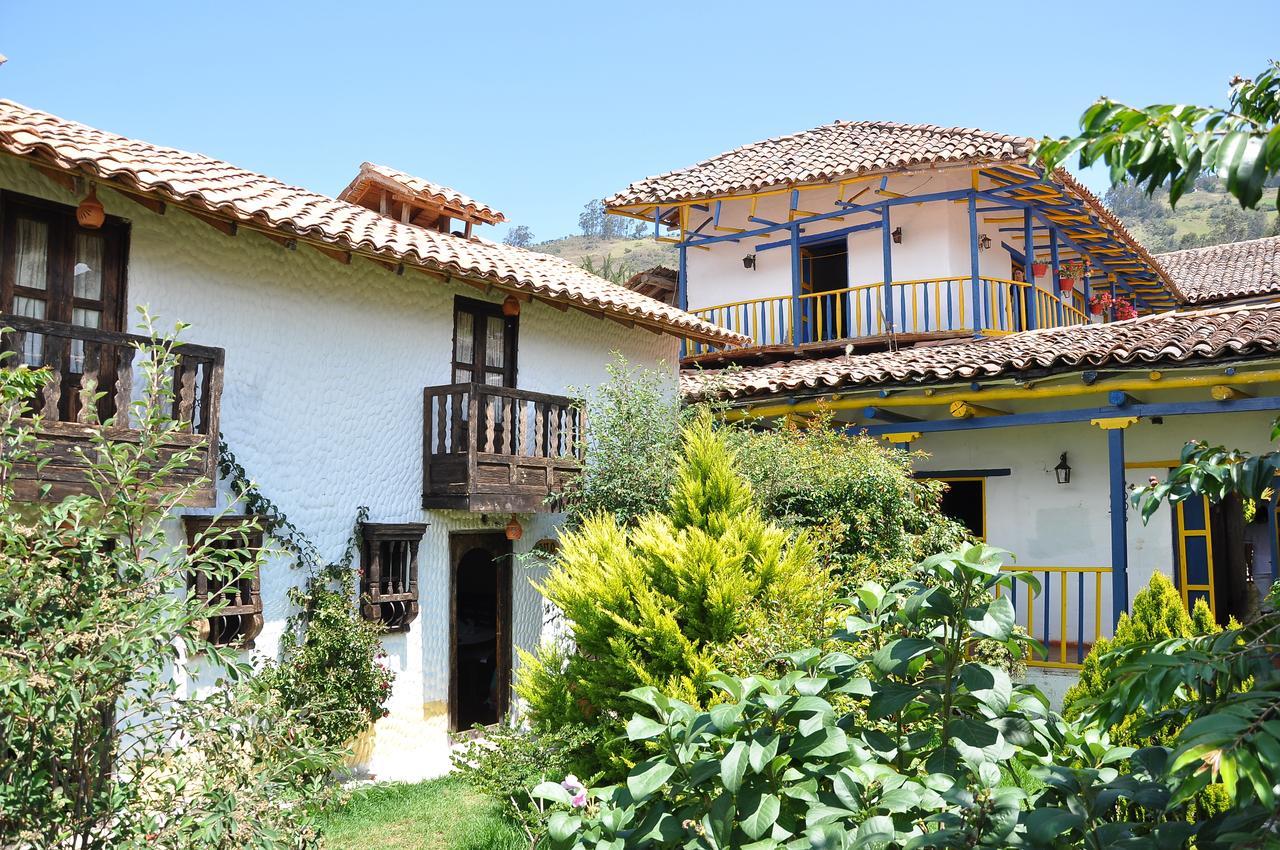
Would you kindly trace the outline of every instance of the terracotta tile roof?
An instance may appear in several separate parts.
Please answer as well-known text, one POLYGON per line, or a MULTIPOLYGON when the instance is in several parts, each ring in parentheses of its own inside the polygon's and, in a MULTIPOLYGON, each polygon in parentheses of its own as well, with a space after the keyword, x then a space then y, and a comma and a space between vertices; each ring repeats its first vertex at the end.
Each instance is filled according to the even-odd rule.
POLYGON ((1186 365, 1223 358, 1261 354, 1280 355, 1280 303, 1155 314, 1115 323, 1029 331, 1000 337, 949 344, 936 344, 904 350, 812 360, 793 360, 755 367, 683 372, 681 380, 682 393, 693 398, 713 396, 738 398, 813 390, 820 392, 842 388, 925 384, 1009 377, 1025 372, 1064 371, 1133 365, 1186 365))
POLYGON ((626 281, 624 285, 630 289, 669 304, 674 304, 677 292, 679 275, 677 270, 659 265, 635 274, 626 281))
POLYGON ((0 99, 0 150, 63 171, 83 174, 124 190, 155 197, 187 209, 300 240, 359 253, 532 294, 668 332, 736 344, 747 339, 589 273, 566 260, 474 237, 466 239, 398 222, 363 207, 293 186, 209 157, 130 139, 0 99))
POLYGON ((453 189, 383 165, 363 162, 357 176, 338 196, 339 200, 356 202, 365 187, 371 184, 410 195, 423 204, 442 208, 460 213, 462 217, 493 224, 507 221, 504 214, 453 189))
POLYGON ((745 145, 688 167, 637 181, 604 201, 610 207, 696 199, 718 195, 756 191, 772 186, 809 183, 910 166, 973 161, 1026 161, 1033 143, 1032 139, 974 129, 875 121, 838 121, 809 130, 745 145))
POLYGON ((1190 304, 1200 304, 1280 293, 1280 236, 1158 254, 1156 257, 1190 304))

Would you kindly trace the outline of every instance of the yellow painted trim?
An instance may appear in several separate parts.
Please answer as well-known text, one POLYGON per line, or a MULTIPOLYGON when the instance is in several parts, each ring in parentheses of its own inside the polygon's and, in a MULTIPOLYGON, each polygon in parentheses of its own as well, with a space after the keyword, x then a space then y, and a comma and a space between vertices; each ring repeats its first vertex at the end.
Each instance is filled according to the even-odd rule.
POLYGON ((1251 393, 1242 390, 1238 388, 1220 384, 1216 384, 1211 387, 1210 394, 1214 400, 1223 401, 1235 400, 1253 397, 1251 393))
POLYGON ((1125 463, 1125 469, 1169 469, 1177 467, 1181 465, 1181 461, 1176 458, 1171 460, 1137 461, 1125 463))
POLYGON ((1189 599, 1189 591, 1201 591, 1207 594, 1210 611, 1216 616, 1216 602, 1214 590, 1215 565, 1214 561, 1212 527, 1210 512, 1210 504, 1207 496, 1202 496, 1203 504, 1204 528, 1193 530, 1186 529, 1185 502, 1178 502, 1176 511, 1177 533, 1179 548, 1179 588, 1184 607, 1190 612, 1192 605, 1189 599), (1204 537, 1205 544, 1208 584, 1190 585, 1187 574, 1187 540, 1191 537, 1204 537))
POLYGON ((911 443, 921 438, 921 432, 899 432, 901 433, 883 434, 882 436, 886 441, 894 444, 911 443))
MULTIPOLYGON (((1030 400, 1104 394, 1114 390, 1131 392, 1155 389, 1179 389, 1225 385, 1246 385, 1280 381, 1280 369, 1242 372, 1229 376, 1219 374, 1182 377, 1161 377, 1158 383, 1148 378, 1109 381, 1095 385, 1063 384, 1049 386, 997 387, 981 391, 982 400, 1030 400)), ((877 390, 861 390, 854 388, 846 392, 838 392, 823 400, 807 402, 764 404, 731 412, 730 418, 743 418, 749 415, 767 418, 793 412, 816 412, 820 409, 843 410, 860 408, 870 404, 888 408, 948 405, 953 401, 967 401, 975 396, 971 389, 941 392, 931 388, 918 395, 902 394, 880 399, 877 390), (853 393, 859 393, 858 397, 849 397, 853 393)))
POLYGON ((1090 420, 1090 424, 1105 430, 1125 429, 1138 421, 1139 417, 1135 416, 1122 416, 1118 417, 1099 418, 1090 420))

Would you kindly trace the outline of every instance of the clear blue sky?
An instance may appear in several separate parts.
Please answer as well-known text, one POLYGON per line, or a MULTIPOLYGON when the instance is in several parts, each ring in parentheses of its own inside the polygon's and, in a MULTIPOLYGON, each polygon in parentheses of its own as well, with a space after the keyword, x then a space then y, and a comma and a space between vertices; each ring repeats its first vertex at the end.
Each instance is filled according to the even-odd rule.
MULTIPOLYGON (((528 224, 540 240, 572 232, 583 204, 651 174, 683 166, 741 144, 843 118, 937 123, 1035 135, 1069 132, 1082 110, 1101 93, 1131 102, 1223 102, 1230 76, 1253 73, 1279 52, 1280 9, 1272 2, 1213 4, 1172 2, 968 3, 547 2, 247 3, 40 2, 0 0, 0 95, 127 136, 201 152, 325 193, 340 192, 363 160, 381 162, 461 190, 506 212, 511 222, 528 224)), ((1085 176, 1096 189, 1103 178, 1085 176)))

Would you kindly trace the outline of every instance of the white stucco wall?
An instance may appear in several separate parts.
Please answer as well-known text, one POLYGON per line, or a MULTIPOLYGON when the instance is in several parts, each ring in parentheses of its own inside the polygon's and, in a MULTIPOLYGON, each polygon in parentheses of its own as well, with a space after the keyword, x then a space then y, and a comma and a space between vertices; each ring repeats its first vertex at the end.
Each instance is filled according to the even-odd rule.
MULTIPOLYGON (((108 212, 132 221, 127 291, 131 323, 136 305, 146 305, 168 325, 179 319, 192 325, 183 339, 226 349, 221 429, 229 446, 260 487, 329 558, 340 556, 360 505, 368 505, 372 522, 424 522, 429 525, 419 553, 420 614, 408 633, 384 639, 396 677, 388 718, 379 723, 367 769, 381 778, 417 778, 447 770, 449 532, 487 527, 501 530, 509 517, 422 510, 422 388, 449 383, 454 295, 487 299, 479 290, 410 271, 401 276, 356 257, 348 267, 303 246, 292 252, 250 231, 231 238, 175 208, 160 216, 106 189, 99 194, 108 212)), ((525 304, 520 315, 517 387, 553 394, 602 382, 613 350, 633 362, 675 375, 678 341, 572 310, 563 313, 541 303, 525 304)), ((285 590, 301 578, 282 558, 264 564, 261 580, 266 625, 255 651, 273 656, 289 610, 285 590)), ((543 604, 530 585, 526 564, 518 558, 513 571, 512 636, 519 647, 537 645, 543 604)), ((72 195, 19 161, 1 158, 0 188, 73 205, 72 195)), ((555 532, 557 516, 524 517, 525 533, 514 549, 518 555, 555 532)), ((181 540, 180 521, 173 519, 170 531, 181 540)))
MULTIPOLYGON (((755 246, 787 240, 787 230, 778 230, 764 236, 723 242, 687 252, 688 305, 691 310, 746 300, 791 295, 790 248, 785 245, 758 252, 755 246), (756 253, 756 269, 745 269, 741 260, 747 253, 756 253)), ((936 201, 919 204, 899 204, 890 208, 891 229, 902 227, 903 242, 891 245, 893 281, 908 281, 954 277, 968 278, 971 273, 968 211, 966 203, 936 201)), ((841 236, 848 245, 849 286, 884 281, 882 234, 878 228, 841 236)), ((982 221, 989 216, 980 216, 979 233, 991 238, 991 248, 979 253, 980 274, 992 278, 1011 279, 1013 267, 1011 256, 1001 245, 1002 240, 1021 252, 1020 234, 1001 233, 999 228, 1020 227, 1020 222, 982 221)), ((921 195, 969 188, 970 172, 961 168, 890 176, 885 190, 905 195, 921 195)), ((922 300, 914 311, 909 308, 905 317, 895 297, 895 329, 899 332, 937 330, 937 317, 933 314, 925 327, 922 289, 915 296, 922 300)), ((799 208, 811 214, 833 211, 839 190, 835 186, 800 192, 799 208)), ((879 214, 859 213, 806 225, 801 236, 808 237, 878 220, 879 214)), ((747 221, 751 211, 750 200, 724 201, 721 205, 720 226, 753 229, 763 225, 747 221)), ((787 222, 791 195, 786 193, 759 198, 755 217, 777 222, 787 222)), ((953 325, 960 326, 959 311, 963 300, 967 327, 972 325, 972 291, 968 283, 951 285, 953 325)), ((864 204, 878 199, 878 179, 854 184, 846 189, 845 197, 864 204)), ((1055 287, 1047 272, 1036 280, 1037 287, 1053 293, 1055 287)), ((1018 217, 1016 212, 991 213, 990 218, 1018 217)), ((705 213, 694 213, 690 224, 697 227, 705 213)), ((706 226, 701 235, 726 235, 706 226)))

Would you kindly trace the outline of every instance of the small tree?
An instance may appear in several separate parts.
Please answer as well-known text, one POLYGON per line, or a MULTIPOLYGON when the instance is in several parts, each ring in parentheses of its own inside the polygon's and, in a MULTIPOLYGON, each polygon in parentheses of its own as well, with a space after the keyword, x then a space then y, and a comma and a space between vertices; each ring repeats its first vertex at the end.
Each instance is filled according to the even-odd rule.
POLYGON ((534 243, 534 236, 530 228, 525 225, 516 225, 511 228, 504 238, 504 244, 517 247, 527 248, 534 243))
POLYGON ((733 470, 734 456, 705 413, 683 431, 684 446, 665 511, 644 516, 634 528, 625 528, 607 513, 588 516, 578 530, 565 534, 557 561, 539 590, 566 615, 577 651, 570 655, 548 648, 536 657, 523 652, 517 692, 527 701, 529 716, 536 728, 552 728, 581 722, 604 730, 599 763, 582 768, 620 770, 633 760, 636 752, 619 738, 629 706, 625 691, 648 685, 697 705, 709 699, 708 675, 721 661, 721 653, 772 621, 786 624, 784 645, 768 647, 766 656, 749 660, 758 666, 778 651, 812 644, 825 634, 834 594, 807 537, 794 535, 766 521, 755 506, 749 485, 733 470))

